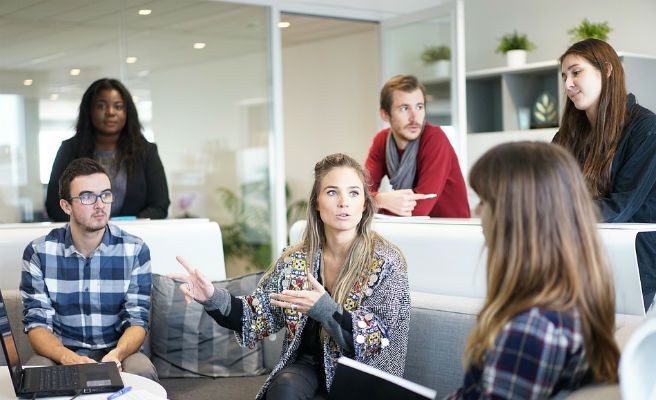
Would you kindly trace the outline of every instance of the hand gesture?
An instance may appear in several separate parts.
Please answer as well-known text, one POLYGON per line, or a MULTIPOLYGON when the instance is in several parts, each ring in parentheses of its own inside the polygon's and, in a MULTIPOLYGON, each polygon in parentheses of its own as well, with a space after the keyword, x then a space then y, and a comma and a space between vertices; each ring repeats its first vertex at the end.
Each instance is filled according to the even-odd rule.
POLYGON ((416 201, 434 197, 434 195, 424 194, 416 194, 410 189, 402 189, 388 192, 379 192, 376 196, 375 200, 379 208, 383 208, 399 216, 411 216, 416 205, 416 201))
POLYGON ((184 281, 186 282, 180 286, 180 291, 184 294, 186 303, 188 304, 193 300, 204 302, 211 298, 215 289, 210 280, 203 275, 195 268, 187 263, 181 256, 177 256, 176 259, 184 268, 188 274, 180 273, 173 273, 167 274, 167 277, 184 281))
POLYGON ((312 274, 308 274, 307 279, 311 286, 311 290, 284 290, 280 293, 274 293, 270 294, 271 304, 281 307, 299 311, 299 312, 306 313, 311 309, 322 295, 326 292, 324 287, 320 284, 312 274))

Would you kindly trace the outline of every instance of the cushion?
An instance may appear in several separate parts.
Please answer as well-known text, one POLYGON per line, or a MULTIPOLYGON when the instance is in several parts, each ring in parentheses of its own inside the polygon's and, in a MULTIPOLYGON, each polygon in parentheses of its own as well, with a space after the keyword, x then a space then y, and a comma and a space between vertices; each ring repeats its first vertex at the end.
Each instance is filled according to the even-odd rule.
MULTIPOLYGON (((180 283, 161 275, 153 274, 152 306, 151 317, 151 358, 160 378, 252 376, 266 372, 263 366, 263 353, 259 342, 254 348, 243 348, 239 346, 233 332, 220 326, 206 313, 201 305, 195 302, 187 305, 178 287, 180 283)), ((216 288, 225 288, 235 296, 251 294, 263 273, 255 273, 224 281, 213 282, 216 288)))

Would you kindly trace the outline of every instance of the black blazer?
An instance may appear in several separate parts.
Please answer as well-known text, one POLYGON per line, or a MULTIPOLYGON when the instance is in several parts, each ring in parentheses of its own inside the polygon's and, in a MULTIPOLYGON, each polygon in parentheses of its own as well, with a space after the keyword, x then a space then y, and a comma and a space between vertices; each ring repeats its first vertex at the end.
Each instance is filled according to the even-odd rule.
MULTIPOLYGON (((140 163, 136 164, 132 174, 128 176, 125 200, 121 211, 111 216, 135 216, 139 218, 162 219, 166 218, 170 201, 165 173, 155 144, 148 142, 146 146, 145 154, 140 163)), ((64 222, 69 221, 69 217, 61 208, 59 204, 59 179, 64 170, 72 160, 79 157, 75 152, 75 137, 62 142, 54 161, 47 189, 47 195, 45 204, 48 215, 53 221, 64 222)))

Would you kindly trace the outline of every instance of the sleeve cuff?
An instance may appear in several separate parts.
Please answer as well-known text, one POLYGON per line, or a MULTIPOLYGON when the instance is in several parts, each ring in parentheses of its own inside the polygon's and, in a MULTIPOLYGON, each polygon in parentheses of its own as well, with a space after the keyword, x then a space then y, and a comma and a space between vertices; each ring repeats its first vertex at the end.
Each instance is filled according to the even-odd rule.
POLYGON ((325 325, 335 312, 339 313, 341 312, 341 308, 330 296, 326 291, 317 301, 314 305, 308 312, 308 316, 319 322, 323 325, 325 325))
POLYGON ((230 312, 231 304, 231 298, 230 294, 226 289, 220 288, 215 288, 213 295, 206 301, 202 302, 198 302, 208 311, 213 311, 218 310, 221 314, 226 315, 230 312))

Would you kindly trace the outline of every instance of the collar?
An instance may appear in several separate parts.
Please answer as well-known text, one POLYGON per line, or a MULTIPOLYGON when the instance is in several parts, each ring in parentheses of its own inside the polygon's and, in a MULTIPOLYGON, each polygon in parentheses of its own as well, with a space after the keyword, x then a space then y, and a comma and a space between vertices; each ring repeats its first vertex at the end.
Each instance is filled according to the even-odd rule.
MULTIPOLYGON (((103 237, 98 247, 94 251, 92 255, 99 251, 102 252, 106 251, 109 246, 114 242, 115 242, 114 238, 118 235, 117 227, 112 225, 108 223, 104 229, 103 237)), ((70 223, 65 224, 64 251, 64 256, 67 257, 77 255, 84 257, 83 254, 78 251, 75 246, 72 237, 72 233, 70 223)))

